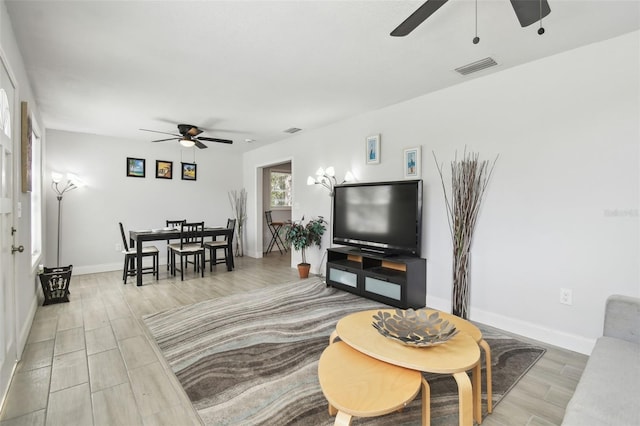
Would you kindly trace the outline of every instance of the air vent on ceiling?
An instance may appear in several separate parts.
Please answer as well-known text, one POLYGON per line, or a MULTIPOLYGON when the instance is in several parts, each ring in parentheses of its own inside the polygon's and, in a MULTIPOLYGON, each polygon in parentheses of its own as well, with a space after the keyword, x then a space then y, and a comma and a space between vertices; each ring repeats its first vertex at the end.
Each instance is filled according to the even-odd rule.
POLYGON ((292 134, 298 132, 302 130, 302 129, 294 127, 292 127, 285 130, 284 131, 284 132, 292 134))
POLYGON ((497 65, 497 63, 492 57, 488 57, 472 63, 471 63, 461 67, 455 69, 455 71, 463 75, 467 75, 471 73, 475 72, 497 65))

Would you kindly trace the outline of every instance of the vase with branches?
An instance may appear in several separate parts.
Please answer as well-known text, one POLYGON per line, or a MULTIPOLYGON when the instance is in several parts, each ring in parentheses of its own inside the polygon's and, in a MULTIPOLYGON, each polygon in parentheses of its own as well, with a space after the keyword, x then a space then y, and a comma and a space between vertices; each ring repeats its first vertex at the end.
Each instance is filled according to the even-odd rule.
POLYGON ((284 230, 285 244, 301 251, 302 261, 298 266, 300 277, 304 278, 308 277, 310 266, 306 259, 306 249, 314 245, 321 248, 322 236, 326 229, 326 222, 322 216, 311 220, 304 224, 304 215, 301 220, 286 224, 284 230))
POLYGON ((479 212, 483 198, 498 158, 497 155, 491 164, 488 160, 479 161, 479 153, 467 153, 465 148, 462 159, 458 159, 457 152, 451 164, 451 193, 447 192, 442 164, 438 163, 435 153, 433 155, 441 180, 445 201, 448 221, 453 247, 453 255, 452 270, 453 274, 452 297, 452 314, 468 320, 469 298, 469 284, 468 277, 471 246, 479 212))
POLYGON ((243 257, 243 241, 244 225, 247 219, 246 210, 247 192, 243 187, 240 191, 234 190, 228 192, 230 202, 236 221, 237 230, 236 237, 236 248, 235 253, 236 257, 243 257))

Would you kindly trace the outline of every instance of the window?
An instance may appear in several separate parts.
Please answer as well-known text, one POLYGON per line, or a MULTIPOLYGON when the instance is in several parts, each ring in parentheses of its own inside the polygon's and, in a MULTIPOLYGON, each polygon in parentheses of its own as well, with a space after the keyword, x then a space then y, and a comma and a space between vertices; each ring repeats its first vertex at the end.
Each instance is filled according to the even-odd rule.
POLYGON ((42 184, 41 161, 41 141, 37 134, 32 131, 32 177, 31 206, 31 256, 32 266, 36 265, 40 258, 42 250, 42 184))
POLYGON ((292 201, 291 193, 292 177, 291 172, 274 171, 270 171, 270 204, 271 208, 291 207, 292 201))

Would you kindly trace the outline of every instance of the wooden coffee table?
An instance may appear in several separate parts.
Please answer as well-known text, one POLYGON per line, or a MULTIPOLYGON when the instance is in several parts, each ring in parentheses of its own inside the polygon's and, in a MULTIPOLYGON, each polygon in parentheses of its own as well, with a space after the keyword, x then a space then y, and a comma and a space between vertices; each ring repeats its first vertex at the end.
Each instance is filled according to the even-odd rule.
POLYGON ((321 355, 318 366, 318 376, 322 391, 329 403, 329 415, 336 415, 335 425, 349 425, 352 416, 363 417, 374 417, 394 412, 403 408, 416 397, 420 390, 423 381, 422 374, 418 371, 379 361, 364 354, 352 348, 343 342, 337 342, 328 346, 321 355))
MULTIPOLYGON (((459 426, 472 426, 474 418, 478 424, 482 423, 480 389, 480 349, 475 339, 465 332, 460 332, 444 344, 425 348, 414 347, 401 344, 383 336, 372 326, 373 315, 380 311, 394 313, 395 309, 382 309, 365 311, 354 313, 340 319, 336 326, 336 331, 341 340, 353 348, 373 358, 392 364, 418 371, 443 374, 451 374, 458 385, 459 405, 459 426), (473 386, 466 372, 473 369, 473 386)), ((423 397, 423 423, 430 424, 430 405, 423 397)), ((430 392, 427 385, 426 392, 430 392)))
MULTIPOLYGON (((442 319, 447 320, 455 325, 457 329, 470 335, 485 352, 486 378, 487 398, 487 407, 488 413, 492 413, 492 380, 491 357, 491 352, 490 347, 484 339, 481 330, 470 322, 457 316, 447 313, 441 311, 437 311, 442 319)), ((427 309, 428 314, 436 311, 427 309)))

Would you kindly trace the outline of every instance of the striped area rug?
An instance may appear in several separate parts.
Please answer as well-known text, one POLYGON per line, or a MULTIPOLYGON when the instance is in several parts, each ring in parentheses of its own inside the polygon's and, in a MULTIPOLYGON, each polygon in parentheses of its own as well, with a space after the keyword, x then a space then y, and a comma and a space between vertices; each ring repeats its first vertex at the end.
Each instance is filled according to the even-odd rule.
MULTIPOLYGON (((317 378, 317 363, 320 355, 328 343, 328 337, 341 317, 357 311, 389 307, 382 304, 325 286, 318 277, 306 280, 206 301, 147 316, 143 319, 205 425, 332 425, 334 418, 330 417, 317 378)), ((544 354, 544 350, 480 326, 492 350, 494 406, 520 378, 544 354)), ((457 389, 454 379, 445 375, 427 375, 431 389, 432 425, 457 425, 457 389)), ((420 400, 419 396, 404 411, 370 419, 354 419, 353 424, 382 425, 420 425, 420 400)))

